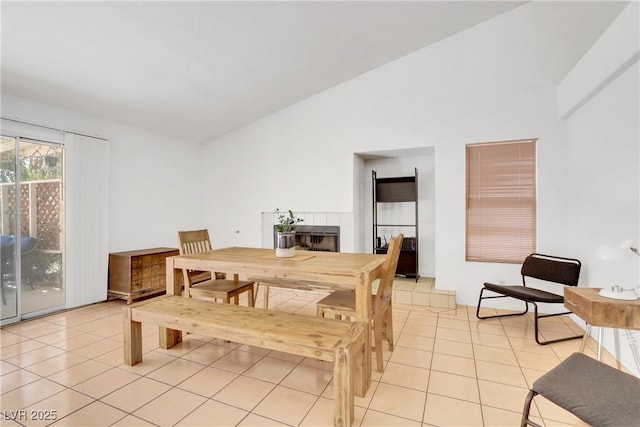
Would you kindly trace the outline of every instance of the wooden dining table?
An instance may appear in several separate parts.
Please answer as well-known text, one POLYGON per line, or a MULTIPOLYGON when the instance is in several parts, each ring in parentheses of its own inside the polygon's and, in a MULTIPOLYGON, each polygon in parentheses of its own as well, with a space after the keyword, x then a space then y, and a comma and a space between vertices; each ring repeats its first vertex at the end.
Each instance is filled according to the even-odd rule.
POLYGON ((168 295, 181 295, 181 270, 186 269, 237 274, 242 278, 257 276, 265 278, 296 280, 317 283, 319 287, 330 289, 346 289, 355 291, 356 306, 355 315, 356 321, 364 322, 369 333, 365 333, 364 358, 362 373, 355 386, 355 393, 363 397, 371 384, 371 345, 370 340, 372 293, 372 283, 381 275, 385 256, 373 254, 336 252, 296 251, 295 256, 288 258, 277 258, 274 249, 242 247, 229 247, 196 254, 167 257, 166 262, 166 283, 168 295))

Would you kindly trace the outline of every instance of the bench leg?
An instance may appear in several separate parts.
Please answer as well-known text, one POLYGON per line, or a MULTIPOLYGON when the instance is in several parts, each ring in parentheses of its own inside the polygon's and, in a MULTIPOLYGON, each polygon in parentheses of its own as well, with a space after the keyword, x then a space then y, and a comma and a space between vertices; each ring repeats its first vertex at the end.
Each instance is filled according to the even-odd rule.
POLYGON ((264 292, 263 299, 263 307, 266 311, 268 309, 269 303, 269 293, 270 291, 268 282, 263 284, 264 289, 263 294, 264 292))
POLYGON ((347 427, 352 425, 354 418, 354 406, 353 383, 352 367, 353 361, 351 349, 339 346, 336 350, 335 356, 333 385, 334 389, 334 425, 347 427))
POLYGON ((142 326, 140 322, 133 321, 130 307, 125 307, 123 311, 123 323, 124 341, 123 345, 124 355, 124 363, 127 365, 132 366, 142 361, 142 326))
POLYGON ((181 342, 182 340, 182 331, 178 330, 170 329, 162 327, 159 327, 159 347, 164 349, 168 349, 181 342))

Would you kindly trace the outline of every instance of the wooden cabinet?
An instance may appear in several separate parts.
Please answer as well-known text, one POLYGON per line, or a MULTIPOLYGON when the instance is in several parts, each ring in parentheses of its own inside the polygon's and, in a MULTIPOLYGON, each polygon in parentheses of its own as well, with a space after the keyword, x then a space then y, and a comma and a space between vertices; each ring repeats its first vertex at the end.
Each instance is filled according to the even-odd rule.
POLYGON ((166 248, 162 247, 114 253, 109 254, 108 281, 108 293, 110 297, 127 299, 127 304, 138 298, 162 293, 166 291, 166 257, 179 255, 179 250, 175 248, 166 248))
POLYGON ((387 234, 391 235, 404 234, 403 242, 396 271, 397 275, 419 279, 418 260, 418 172, 415 168, 415 176, 378 178, 376 172, 372 170, 373 196, 373 252, 377 254, 387 254, 387 234), (384 212, 401 215, 399 216, 406 221, 398 221, 397 218, 390 221, 388 215, 383 215, 384 212))

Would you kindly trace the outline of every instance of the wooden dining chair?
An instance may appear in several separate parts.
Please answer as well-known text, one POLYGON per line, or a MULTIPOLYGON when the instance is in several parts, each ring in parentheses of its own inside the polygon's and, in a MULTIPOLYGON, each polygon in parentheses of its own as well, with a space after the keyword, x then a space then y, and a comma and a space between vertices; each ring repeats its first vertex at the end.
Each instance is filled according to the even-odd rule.
MULTIPOLYGON (((222 300, 228 304, 233 297, 233 301, 236 306, 239 302, 239 297, 243 292, 248 292, 248 305, 252 307, 255 305, 254 282, 250 281, 240 281, 235 273, 233 279, 226 279, 226 274, 183 269, 184 285, 184 296, 213 301, 222 300)), ((213 250, 209 236, 208 230, 202 229, 203 230, 183 231, 178 232, 179 251, 180 255, 191 255, 213 250)))
MULTIPOLYGON (((376 294, 372 296, 372 310, 371 317, 373 321, 374 338, 377 367, 378 372, 383 372, 382 344, 384 338, 387 342, 389 351, 393 351, 394 346, 393 339, 392 288, 403 238, 403 233, 391 238, 376 294)), ((334 314, 337 319, 355 316, 355 292, 339 290, 332 293, 317 303, 317 317, 323 317, 327 314, 334 314)))

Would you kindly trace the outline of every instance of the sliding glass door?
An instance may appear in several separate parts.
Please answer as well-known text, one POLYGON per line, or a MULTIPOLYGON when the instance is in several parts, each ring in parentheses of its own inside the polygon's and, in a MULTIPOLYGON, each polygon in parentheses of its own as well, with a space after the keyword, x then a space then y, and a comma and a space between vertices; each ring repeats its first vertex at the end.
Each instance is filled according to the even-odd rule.
POLYGON ((62 185, 64 156, 63 145, 12 136, 2 136, 0 150, 0 189, 1 223, 0 228, 2 268, 2 320, 24 318, 65 306, 64 257, 64 202, 62 185))

